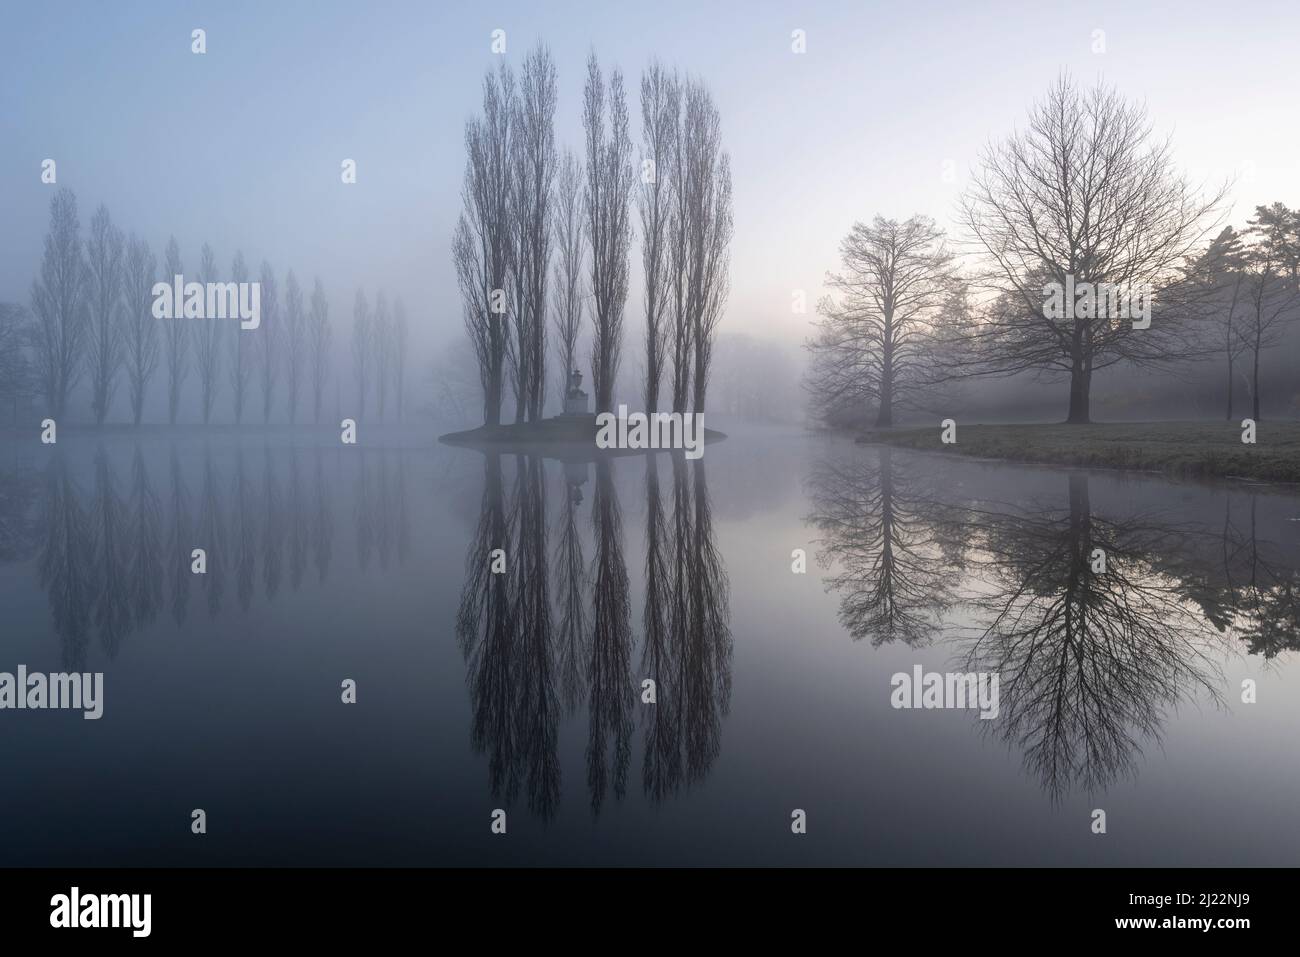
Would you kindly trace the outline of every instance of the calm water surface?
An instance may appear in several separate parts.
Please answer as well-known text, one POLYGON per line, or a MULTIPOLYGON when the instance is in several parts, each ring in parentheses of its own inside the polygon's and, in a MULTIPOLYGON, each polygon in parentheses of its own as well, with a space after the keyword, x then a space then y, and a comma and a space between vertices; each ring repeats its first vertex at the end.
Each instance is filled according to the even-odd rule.
POLYGON ((105 712, 98 722, 67 712, 0 711, 0 865, 624 863, 1294 865, 1300 857, 1300 669, 1300 497, 1287 489, 1171 483, 1154 477, 969 462, 786 432, 737 430, 695 462, 663 454, 581 464, 436 446, 430 436, 388 434, 349 449, 324 436, 61 434, 57 450, 0 437, 0 671, 104 671, 105 712), (996 721, 962 710, 894 710, 890 676, 924 669, 998 672, 1002 696, 996 721), (207 548, 207 575, 190 574, 190 548, 207 548), (190 809, 207 810, 209 834, 190 834, 190 809), (489 833, 493 808, 508 811, 507 836, 489 833), (789 833, 793 808, 808 812, 808 835, 789 833), (1091 809, 1107 810, 1108 834, 1090 833, 1091 809), (657 681, 657 705, 640 703, 643 679, 657 681), (343 679, 357 681, 358 703, 340 703, 343 679), (1244 678, 1257 681, 1257 704, 1240 702, 1244 678), (806 574, 791 571, 796 548, 807 553, 806 574), (490 572, 497 547, 507 570, 490 572))

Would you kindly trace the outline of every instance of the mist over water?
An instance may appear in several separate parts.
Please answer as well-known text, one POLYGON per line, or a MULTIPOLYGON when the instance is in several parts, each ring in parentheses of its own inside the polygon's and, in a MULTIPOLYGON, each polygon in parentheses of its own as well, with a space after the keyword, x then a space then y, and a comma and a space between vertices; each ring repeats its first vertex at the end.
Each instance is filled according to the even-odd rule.
POLYGON ((69 435, 54 449, 7 441, 0 452, 0 601, 6 609, 5 669, 104 671, 104 718, 86 723, 77 713, 9 711, 0 756, 14 783, 0 800, 0 836, 9 864, 147 864, 744 863, 1282 864, 1298 851, 1283 805, 1254 795, 1292 793, 1300 770, 1285 760, 1298 706, 1283 690, 1294 679, 1300 548, 1295 497, 1239 484, 1210 487, 1111 473, 979 463, 811 437, 789 430, 740 430, 695 462, 667 452, 578 463, 438 446, 392 429, 345 448, 332 436, 69 435), (969 711, 891 709, 890 675, 924 670, 1001 672, 1001 715, 991 722, 969 711), (1086 828, 1061 826, 1099 805, 1124 815, 1125 841, 1092 842, 1086 828), (791 842, 781 823, 795 807, 809 812, 807 840, 791 842), (203 806, 212 823, 200 846, 190 836, 184 810, 203 806), (494 807, 508 811, 510 841, 495 841, 487 826, 494 807), (508 540, 505 574, 491 574, 485 548, 508 540), (207 574, 190 573, 190 548, 207 549, 207 574), (1243 677, 1258 681, 1258 704, 1239 703, 1243 677), (357 681, 357 705, 339 703, 344 678, 357 681), (1096 547, 1107 552, 1108 574, 1090 573, 1096 547), (656 680, 657 704, 640 702, 644 678, 656 680), (807 550, 807 574, 792 573, 793 549, 807 550))

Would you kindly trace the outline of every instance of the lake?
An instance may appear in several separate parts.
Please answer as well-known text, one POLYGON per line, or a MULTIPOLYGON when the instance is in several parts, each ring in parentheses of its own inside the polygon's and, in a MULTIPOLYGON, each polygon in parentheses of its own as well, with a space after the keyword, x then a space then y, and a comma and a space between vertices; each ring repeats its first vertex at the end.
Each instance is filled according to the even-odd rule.
POLYGON ((361 446, 342 447, 335 433, 60 432, 58 445, 0 437, 0 670, 103 672, 103 718, 88 722, 76 711, 0 710, 0 865, 800 864, 811 865, 1292 865, 1300 854, 1294 809, 1300 794, 1300 497, 1293 488, 1171 482, 1153 476, 990 463, 869 446, 814 434, 711 423, 731 433, 694 462, 665 452, 580 463, 440 446, 426 430, 364 429, 361 446), (923 671, 997 674, 999 713, 987 720, 970 708, 894 708, 892 676, 923 671), (191 834, 191 811, 206 811, 207 834, 191 834), (205 549, 205 573, 192 573, 192 548, 205 549), (506 811, 506 834, 492 833, 493 810, 506 811), (791 833, 794 810, 805 812, 806 834, 791 833), (1106 833, 1092 833, 1095 809, 1105 810, 1106 833))

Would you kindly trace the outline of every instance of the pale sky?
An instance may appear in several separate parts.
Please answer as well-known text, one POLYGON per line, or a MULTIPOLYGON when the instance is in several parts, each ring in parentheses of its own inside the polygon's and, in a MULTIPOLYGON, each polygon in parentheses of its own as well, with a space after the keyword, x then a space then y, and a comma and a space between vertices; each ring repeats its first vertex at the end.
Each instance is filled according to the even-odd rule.
MULTIPOLYGON (((325 281, 336 323, 348 323, 356 285, 404 297, 420 349, 460 333, 460 311, 448 245, 460 204, 463 121, 478 109, 482 75, 499 61, 489 50, 492 29, 507 30, 507 57, 514 65, 538 38, 550 45, 560 73, 560 144, 581 148, 579 113, 585 56, 593 45, 604 65, 622 67, 632 94, 652 56, 703 77, 716 95, 734 171, 735 219, 731 300, 722 328, 796 343, 804 339, 825 272, 835 267, 839 240, 855 220, 927 213, 949 227, 959 191, 983 144, 1010 133, 1063 69, 1088 84, 1100 77, 1146 105, 1158 132, 1172 134, 1176 158, 1198 182, 1237 175, 1232 222, 1242 224, 1256 203, 1300 204, 1300 130, 1296 106, 1300 5, 1293 2, 1192 3, 666 3, 660 4, 335 2, 84 2, 7 4, 0 31, 0 299, 25 301, 40 258, 52 188, 39 182, 41 160, 56 158, 60 183, 76 190, 84 229, 96 204, 106 202, 119 225, 143 233, 159 255, 169 233, 177 236, 187 268, 197 264, 199 245, 210 241, 223 268, 240 247, 252 264, 269 257, 278 274, 293 266, 306 287, 315 273, 325 281), (339 182, 344 157, 358 161, 358 184, 339 182), (809 314, 791 314, 794 289, 808 290, 809 314), (208 53, 190 53, 190 31, 206 29, 208 53), (807 53, 790 52, 794 29, 806 31, 807 53), (1105 31, 1105 53, 1093 53, 1093 30, 1105 31), (949 160, 956 182, 942 177, 949 160)), ((628 334, 640 323, 635 267, 628 334)), ((639 144, 639 103, 630 103, 639 144)))

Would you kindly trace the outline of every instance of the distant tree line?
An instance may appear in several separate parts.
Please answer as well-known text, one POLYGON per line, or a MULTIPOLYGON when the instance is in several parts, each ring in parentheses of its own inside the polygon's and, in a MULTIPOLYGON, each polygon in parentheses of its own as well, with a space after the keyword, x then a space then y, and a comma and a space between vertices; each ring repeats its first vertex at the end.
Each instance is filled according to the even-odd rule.
POLYGON ((1279 203, 1259 207, 1243 231, 1220 227, 1227 186, 1203 197, 1174 166, 1169 143, 1154 138, 1144 110, 1103 85, 1083 91, 1065 76, 1032 111, 1025 130, 987 148, 961 205, 961 221, 976 251, 961 269, 943 231, 925 216, 857 223, 841 245, 842 270, 827 277, 832 292, 819 303, 806 382, 814 414, 825 423, 860 421, 872 409, 876 427, 892 426, 898 409, 951 409, 948 387, 974 377, 1030 376, 1069 384, 1068 423, 1091 422, 1091 386, 1097 371, 1121 364, 1149 370, 1216 359, 1226 364, 1228 418, 1233 417, 1233 372, 1243 373, 1254 419, 1261 415, 1261 353, 1279 342, 1286 326, 1300 318, 1300 214, 1279 203), (1151 291, 1149 327, 1103 308, 1072 308, 1063 316, 1046 307, 1044 292, 1052 287, 1151 291))
MULTIPOLYGON (((187 382, 197 382, 201 423, 210 424, 221 401, 229 401, 234 423, 242 424, 253 400, 264 424, 270 422, 281 398, 284 418, 292 425, 309 416, 319 425, 333 364, 332 327, 325 289, 317 276, 308 299, 293 269, 285 273, 282 289, 270 263, 263 261, 255 281, 241 251, 234 254, 227 280, 221 276, 215 253, 207 243, 200 250, 197 271, 187 274, 175 236, 166 242, 161 269, 146 241, 115 226, 105 205, 96 210, 83 240, 75 195, 62 188, 53 196, 40 271, 32 286, 30 311, 14 303, 0 304, 0 392, 39 395, 49 416, 64 417, 76 387, 85 379, 96 426, 105 424, 120 386, 126 386, 132 424, 140 426, 151 384, 164 385, 168 424, 177 424, 187 382), (256 329, 241 330, 237 323, 219 319, 155 318, 153 287, 178 275, 197 282, 260 283, 260 322, 256 329)), ((358 289, 351 342, 357 402, 353 417, 363 417, 372 392, 379 421, 390 412, 400 421, 405 411, 405 376, 409 331, 405 308, 399 298, 390 309, 383 293, 377 293, 373 314, 362 291, 358 289)))
POLYGON ((524 59, 518 80, 507 64, 485 75, 481 114, 466 123, 463 210, 453 235, 453 258, 464 307, 464 322, 477 362, 486 426, 501 425, 508 388, 515 398, 514 422, 535 421, 542 417, 548 386, 548 328, 555 333, 561 395, 578 360, 585 316, 591 317, 590 366, 596 411, 611 411, 622 358, 634 197, 641 226, 645 314, 643 401, 646 411, 658 411, 661 382, 669 377, 672 411, 704 411, 716 327, 727 299, 729 250, 733 227, 730 162, 721 145, 720 115, 703 83, 652 63, 641 81, 642 158, 639 175, 635 168, 627 98, 622 73, 615 68, 607 78, 594 53, 588 59, 582 107, 584 152, 559 154, 555 143, 556 69, 549 50, 539 43, 524 59))

